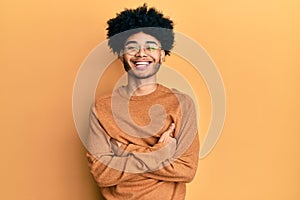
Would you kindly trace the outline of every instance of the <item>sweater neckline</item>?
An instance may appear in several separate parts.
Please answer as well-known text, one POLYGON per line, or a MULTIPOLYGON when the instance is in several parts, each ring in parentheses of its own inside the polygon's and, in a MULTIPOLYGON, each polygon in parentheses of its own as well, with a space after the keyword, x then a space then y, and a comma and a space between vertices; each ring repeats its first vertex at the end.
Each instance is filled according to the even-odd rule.
POLYGON ((145 95, 141 95, 137 96, 138 95, 131 95, 133 96, 128 95, 125 89, 125 86, 123 86, 119 87, 118 92, 121 96, 127 99, 133 100, 140 101, 148 99, 151 99, 158 95, 159 91, 160 91, 162 86, 158 83, 157 82, 157 86, 155 90, 150 93, 145 95))

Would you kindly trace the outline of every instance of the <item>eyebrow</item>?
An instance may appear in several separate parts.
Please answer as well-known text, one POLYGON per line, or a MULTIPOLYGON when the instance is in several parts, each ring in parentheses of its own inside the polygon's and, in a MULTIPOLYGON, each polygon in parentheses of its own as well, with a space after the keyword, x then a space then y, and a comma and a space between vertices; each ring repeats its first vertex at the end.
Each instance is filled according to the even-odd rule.
MULTIPOLYGON (((125 43, 125 45, 132 44, 139 44, 135 41, 129 41, 125 43)), ((159 45, 154 41, 146 41, 146 44, 154 44, 159 45)))

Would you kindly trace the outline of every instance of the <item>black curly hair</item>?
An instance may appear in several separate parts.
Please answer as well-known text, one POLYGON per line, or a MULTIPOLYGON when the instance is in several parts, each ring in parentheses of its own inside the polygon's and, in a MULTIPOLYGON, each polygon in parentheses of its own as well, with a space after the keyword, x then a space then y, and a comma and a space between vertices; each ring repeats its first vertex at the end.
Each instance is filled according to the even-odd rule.
POLYGON ((148 8, 146 4, 142 4, 144 5, 134 9, 127 9, 117 14, 117 16, 107 21, 108 27, 106 28, 107 32, 108 43, 111 49, 120 56, 120 53, 124 46, 125 41, 132 35, 139 32, 143 32, 152 36, 156 38, 161 44, 164 51, 166 55, 170 55, 170 50, 172 49, 174 41, 173 21, 166 17, 164 17, 162 13, 158 11, 154 8, 148 8))

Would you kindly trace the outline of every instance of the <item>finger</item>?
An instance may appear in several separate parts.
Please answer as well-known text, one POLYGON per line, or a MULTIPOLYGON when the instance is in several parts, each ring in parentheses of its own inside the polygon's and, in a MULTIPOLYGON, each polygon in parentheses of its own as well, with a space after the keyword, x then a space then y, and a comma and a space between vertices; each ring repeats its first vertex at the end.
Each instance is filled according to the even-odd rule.
POLYGON ((116 140, 116 142, 119 148, 122 144, 122 143, 116 140))
POLYGON ((176 124, 172 123, 169 128, 168 130, 172 132, 174 130, 175 126, 175 125, 176 124))
POLYGON ((168 140, 166 136, 163 141, 163 143, 167 143, 167 139, 168 140))
POLYGON ((164 134, 162 135, 161 136, 158 142, 160 143, 164 141, 164 134))
POLYGON ((172 141, 173 137, 168 136, 167 141, 165 142, 170 143, 172 141))
POLYGON ((89 152, 86 153, 87 159, 89 164, 93 164, 98 161, 96 157, 89 152))
POLYGON ((166 137, 168 136, 168 133, 166 132, 162 134, 160 138, 159 142, 164 142, 166 137))
POLYGON ((169 135, 170 137, 174 137, 174 133, 173 133, 175 128, 175 124, 173 122, 170 126, 169 130, 168 128, 169 135))
POLYGON ((164 139, 164 143, 168 144, 169 143, 170 143, 172 139, 173 138, 168 135, 166 135, 166 137, 164 139))
POLYGON ((88 153, 87 151, 86 156, 88 159, 89 160, 95 159, 94 158, 94 157, 89 151, 88 153))
POLYGON ((123 144, 117 140, 116 140, 112 138, 111 141, 111 143, 118 147, 119 147, 123 144))

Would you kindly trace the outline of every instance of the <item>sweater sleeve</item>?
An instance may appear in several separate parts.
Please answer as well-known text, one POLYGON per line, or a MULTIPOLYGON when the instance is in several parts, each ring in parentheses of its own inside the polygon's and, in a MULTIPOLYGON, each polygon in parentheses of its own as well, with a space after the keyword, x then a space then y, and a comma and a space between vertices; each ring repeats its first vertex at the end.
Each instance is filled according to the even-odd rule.
POLYGON ((149 178, 165 181, 178 182, 191 182, 193 179, 195 175, 197 168, 198 164, 199 148, 199 141, 198 136, 196 136, 193 141, 193 142, 189 148, 178 158, 174 158, 168 159, 161 164, 162 168, 159 168, 161 169, 150 172, 144 173, 143 176, 149 178))
POLYGON ((195 175, 197 169, 199 157, 199 139, 197 131, 197 126, 196 113, 193 101, 188 98, 187 102, 182 107, 182 122, 179 128, 179 131, 176 136, 177 141, 177 147, 174 156, 170 159, 165 160, 161 165, 159 169, 154 171, 148 172, 142 175, 146 177, 164 181, 181 182, 191 182, 195 175))
POLYGON ((88 151, 87 155, 89 162, 90 171, 98 185, 101 187, 107 187, 115 185, 135 177, 139 173, 143 173, 150 170, 157 169, 158 166, 162 164, 162 162, 170 158, 174 154, 176 146, 176 140, 166 145, 160 144, 147 149, 150 152, 154 152, 160 156, 151 156, 151 153, 130 153, 125 156, 119 156, 114 153, 112 149, 112 144, 110 140, 111 139, 102 126, 100 121, 98 120, 94 106, 92 106, 90 117, 90 129, 87 141, 87 147, 88 151))

